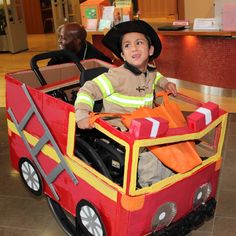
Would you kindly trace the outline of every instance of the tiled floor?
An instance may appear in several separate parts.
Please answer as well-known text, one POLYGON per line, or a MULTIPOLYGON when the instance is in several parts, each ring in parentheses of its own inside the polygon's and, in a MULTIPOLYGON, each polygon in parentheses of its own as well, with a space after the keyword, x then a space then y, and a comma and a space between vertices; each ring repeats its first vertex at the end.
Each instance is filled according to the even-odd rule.
POLYGON ((6 122, 5 117, 5 108, 0 108, 0 235, 3 236, 61 236, 65 235, 57 224, 52 215, 50 211, 45 198, 37 198, 32 195, 25 187, 22 182, 18 173, 12 171, 10 164, 8 143, 6 122))
MULTIPOLYGON (((30 193, 26 189, 17 173, 11 170, 9 158, 9 152, 7 136, 7 131, 4 108, 0 108, 0 236, 60 236, 65 235, 61 230, 54 219, 47 205, 45 198, 36 198, 30 193)), ((236 180, 236 147, 235 143, 236 135, 236 114, 229 116, 229 120, 224 151, 224 158, 219 187, 217 210, 214 218, 190 234, 192 236, 220 236, 224 235, 231 236, 236 236, 236 180)))

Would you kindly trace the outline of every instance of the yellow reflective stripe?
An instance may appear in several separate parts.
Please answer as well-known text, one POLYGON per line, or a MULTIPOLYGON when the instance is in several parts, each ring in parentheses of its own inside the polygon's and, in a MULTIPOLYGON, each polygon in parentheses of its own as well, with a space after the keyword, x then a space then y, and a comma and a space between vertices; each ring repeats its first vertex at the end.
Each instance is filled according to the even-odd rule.
POLYGON ((146 96, 145 100, 145 104, 146 106, 154 104, 153 103, 153 94, 149 94, 151 95, 146 96))
POLYGON ((153 88, 154 90, 158 82, 163 76, 161 73, 157 72, 156 75, 153 86, 153 88))
POLYGON ((100 89, 103 95, 103 97, 106 97, 110 95, 114 92, 114 90, 110 81, 104 74, 103 74, 99 76, 92 80, 98 85, 98 86, 100 89))
POLYGON ((84 103, 88 105, 88 107, 89 105, 91 109, 93 109, 94 103, 94 101, 88 94, 84 93, 80 93, 78 94, 77 95, 77 99, 76 97, 75 105, 79 104, 80 103, 84 103))
POLYGON ((116 93, 115 93, 110 96, 104 99, 112 103, 125 107, 131 107, 138 108, 144 106, 152 105, 153 101, 153 94, 147 94, 147 95, 143 97, 139 97, 127 96, 116 93))

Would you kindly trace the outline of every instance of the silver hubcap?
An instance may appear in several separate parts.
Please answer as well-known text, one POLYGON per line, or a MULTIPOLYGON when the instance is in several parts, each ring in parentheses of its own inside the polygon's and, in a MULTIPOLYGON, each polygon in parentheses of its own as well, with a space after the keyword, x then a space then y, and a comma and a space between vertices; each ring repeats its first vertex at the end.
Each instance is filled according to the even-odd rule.
POLYGON ((82 223, 91 234, 95 236, 102 236, 103 234, 102 226, 100 221, 97 215, 93 209, 91 207, 87 206, 84 206, 81 208, 80 215, 82 223))
POLYGON ((35 191, 38 191, 40 188, 39 178, 36 172, 35 171, 34 167, 29 163, 27 162, 23 162, 21 168, 23 176, 24 179, 29 187, 30 188, 35 191))

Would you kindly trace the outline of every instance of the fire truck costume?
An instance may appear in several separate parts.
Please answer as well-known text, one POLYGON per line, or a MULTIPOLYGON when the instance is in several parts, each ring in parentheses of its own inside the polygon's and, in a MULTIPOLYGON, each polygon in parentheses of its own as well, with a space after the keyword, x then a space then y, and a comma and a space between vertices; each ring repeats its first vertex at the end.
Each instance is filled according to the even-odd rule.
MULTIPOLYGON (((93 111, 94 101, 103 99, 103 108, 102 112, 111 113, 129 113, 141 107, 153 107, 154 97, 154 92, 157 87, 163 89, 168 82, 168 80, 160 73, 154 67, 148 66, 147 71, 144 73, 140 71, 132 65, 126 62, 124 65, 116 68, 112 68, 106 73, 102 74, 90 81, 86 82, 84 86, 79 90, 75 104, 76 122, 89 117, 89 112, 93 111)), ((144 21, 139 20, 121 23, 112 28, 105 36, 103 40, 104 45, 108 47, 115 55, 121 58, 121 44, 122 36, 127 33, 136 32, 144 34, 150 39, 151 43, 154 47, 154 53, 149 59, 149 61, 158 57, 161 51, 161 43, 155 31, 144 21)), ((162 165, 158 158, 149 151, 140 153, 139 168, 139 184, 142 186, 146 186, 165 178, 173 174, 173 172, 162 165)), ((123 130, 124 127, 120 123, 116 123, 119 127, 123 130)))

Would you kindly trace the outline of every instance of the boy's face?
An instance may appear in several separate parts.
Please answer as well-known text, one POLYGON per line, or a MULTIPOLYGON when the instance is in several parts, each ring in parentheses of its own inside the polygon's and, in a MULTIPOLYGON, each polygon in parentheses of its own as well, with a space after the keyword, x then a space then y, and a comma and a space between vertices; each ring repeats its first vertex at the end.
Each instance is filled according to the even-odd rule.
POLYGON ((123 37, 122 44, 122 52, 121 54, 122 58, 130 64, 138 68, 140 71, 145 72, 147 68, 149 57, 150 56, 152 55, 154 51, 154 47, 152 46, 149 47, 148 41, 144 35, 140 33, 134 32, 130 33, 126 33, 123 37))

